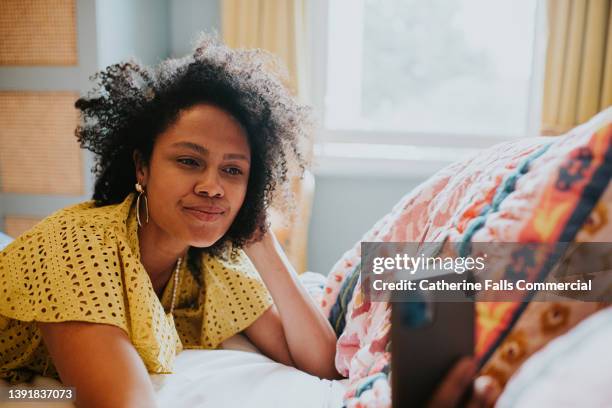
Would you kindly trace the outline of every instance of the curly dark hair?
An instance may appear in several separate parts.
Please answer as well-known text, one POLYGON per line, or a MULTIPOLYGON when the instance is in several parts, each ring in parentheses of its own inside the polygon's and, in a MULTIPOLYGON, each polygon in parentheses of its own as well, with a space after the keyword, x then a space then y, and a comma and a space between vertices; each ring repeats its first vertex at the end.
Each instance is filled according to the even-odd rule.
POLYGON ((297 166, 291 166, 303 171, 308 163, 300 147, 304 139, 309 137, 312 122, 310 109, 296 100, 284 84, 277 68, 279 63, 270 54, 260 50, 233 50, 224 45, 214 36, 202 35, 192 55, 179 59, 168 59, 153 67, 142 66, 133 61, 111 65, 91 78, 96 85, 88 95, 77 100, 75 105, 81 114, 81 122, 75 131, 80 145, 96 154, 96 162, 92 169, 96 179, 93 198, 97 207, 122 202, 134 189, 136 181, 133 152, 139 150, 145 163, 149 162, 157 136, 170 126, 177 118, 180 111, 200 103, 210 103, 226 111, 236 118, 245 128, 251 151, 251 169, 244 203, 226 234, 210 248, 189 248, 190 269, 196 276, 199 272, 199 254, 204 251, 219 255, 229 242, 233 248, 239 248, 268 229, 266 211, 277 193, 288 193, 290 160, 294 160, 297 166))

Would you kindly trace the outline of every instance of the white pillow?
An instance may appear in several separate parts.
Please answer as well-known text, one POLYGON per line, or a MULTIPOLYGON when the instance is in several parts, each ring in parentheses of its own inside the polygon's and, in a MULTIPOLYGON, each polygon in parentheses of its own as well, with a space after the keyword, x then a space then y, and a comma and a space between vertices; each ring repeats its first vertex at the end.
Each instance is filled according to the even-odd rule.
POLYGON ((612 407, 612 353, 610 349, 612 342, 612 307, 608 307, 586 319, 566 334, 550 342, 547 346, 527 360, 509 382, 497 403, 497 407, 535 407, 539 408, 552 407, 612 407))

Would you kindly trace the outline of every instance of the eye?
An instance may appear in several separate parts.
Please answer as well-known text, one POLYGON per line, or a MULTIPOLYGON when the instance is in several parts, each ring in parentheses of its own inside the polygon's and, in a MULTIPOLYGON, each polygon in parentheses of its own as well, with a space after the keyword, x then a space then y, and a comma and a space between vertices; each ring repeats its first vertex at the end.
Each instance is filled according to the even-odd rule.
POLYGON ((234 167, 229 167, 222 170, 228 174, 233 175, 239 175, 243 174, 243 172, 240 168, 234 167))
POLYGON ((195 167, 199 165, 198 161, 195 160, 191 158, 181 158, 177 159, 177 163, 178 162, 189 167, 195 167))

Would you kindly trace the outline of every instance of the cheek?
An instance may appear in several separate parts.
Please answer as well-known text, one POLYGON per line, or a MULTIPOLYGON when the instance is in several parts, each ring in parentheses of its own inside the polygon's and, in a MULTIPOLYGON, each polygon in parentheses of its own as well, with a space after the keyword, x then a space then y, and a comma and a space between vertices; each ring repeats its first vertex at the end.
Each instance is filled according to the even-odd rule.
POLYGON ((238 213, 240 209, 244 204, 245 199, 247 190, 247 184, 245 183, 243 184, 232 186, 232 188, 228 195, 227 193, 227 198, 231 205, 232 211, 234 215, 238 213))
POLYGON ((166 206, 170 206, 171 203, 174 203, 184 196, 193 192, 193 187, 197 184, 197 180, 184 175, 170 167, 165 171, 156 173, 155 178, 151 178, 152 185, 151 187, 155 189, 155 194, 158 199, 164 202, 166 206))

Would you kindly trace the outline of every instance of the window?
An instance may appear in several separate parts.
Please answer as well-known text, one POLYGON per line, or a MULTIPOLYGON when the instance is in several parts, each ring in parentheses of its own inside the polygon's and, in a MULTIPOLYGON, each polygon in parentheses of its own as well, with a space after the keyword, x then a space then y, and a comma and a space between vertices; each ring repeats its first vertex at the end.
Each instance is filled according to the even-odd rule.
POLYGON ((528 136, 539 124, 538 99, 542 76, 538 74, 544 59, 541 41, 540 6, 537 0, 331 0, 314 8, 315 18, 315 47, 323 42, 325 46, 314 55, 315 84, 321 84, 315 95, 315 104, 321 116, 324 129, 319 138, 319 153, 330 150, 326 145, 341 143, 357 143, 363 151, 364 144, 409 145, 432 147, 462 147, 480 148, 503 139, 528 136))

